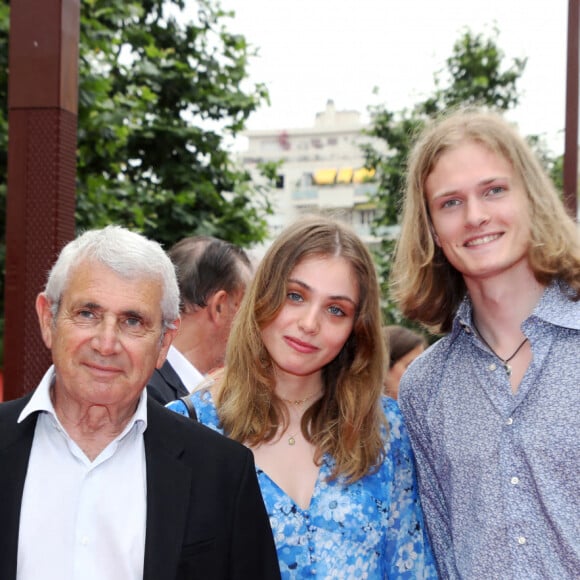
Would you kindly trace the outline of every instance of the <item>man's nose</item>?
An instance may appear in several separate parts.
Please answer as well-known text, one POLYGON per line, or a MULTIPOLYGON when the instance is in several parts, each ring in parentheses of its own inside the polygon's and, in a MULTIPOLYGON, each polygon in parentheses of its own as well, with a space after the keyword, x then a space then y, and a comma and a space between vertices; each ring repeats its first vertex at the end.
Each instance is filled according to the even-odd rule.
POLYGON ((104 317, 95 328, 95 333, 92 340, 92 344, 94 349, 101 354, 105 355, 109 354, 113 354, 118 351, 120 345, 119 328, 116 320, 110 318, 104 317))

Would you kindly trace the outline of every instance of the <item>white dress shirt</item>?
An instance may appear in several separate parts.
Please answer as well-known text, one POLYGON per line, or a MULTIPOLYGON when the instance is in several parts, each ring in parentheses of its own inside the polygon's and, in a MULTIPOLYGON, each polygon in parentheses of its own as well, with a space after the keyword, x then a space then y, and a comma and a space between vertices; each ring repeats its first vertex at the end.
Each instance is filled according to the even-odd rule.
POLYGON ((32 397, 20 415, 19 422, 34 412, 39 413, 34 436, 23 495, 19 530, 17 580, 141 580, 143 576, 146 520, 146 467, 143 433, 147 425, 146 393, 142 394, 135 414, 121 434, 113 441, 91 462, 79 447, 68 435, 57 418, 50 397, 50 391, 54 373, 52 366, 46 373, 32 397))
POLYGON ((179 377, 183 384, 188 390, 191 393, 205 378, 185 356, 176 348, 172 344, 168 352, 167 359, 179 377))

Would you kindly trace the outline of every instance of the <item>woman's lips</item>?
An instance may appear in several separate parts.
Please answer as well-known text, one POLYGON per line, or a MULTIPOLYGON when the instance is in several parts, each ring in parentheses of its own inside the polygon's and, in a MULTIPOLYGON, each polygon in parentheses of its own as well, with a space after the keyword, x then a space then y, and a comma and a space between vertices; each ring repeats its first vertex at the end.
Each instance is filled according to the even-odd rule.
POLYGON ((285 336, 284 339, 289 346, 295 350, 302 353, 310 353, 315 352, 319 349, 317 347, 309 343, 304 342, 296 338, 288 336, 285 336))

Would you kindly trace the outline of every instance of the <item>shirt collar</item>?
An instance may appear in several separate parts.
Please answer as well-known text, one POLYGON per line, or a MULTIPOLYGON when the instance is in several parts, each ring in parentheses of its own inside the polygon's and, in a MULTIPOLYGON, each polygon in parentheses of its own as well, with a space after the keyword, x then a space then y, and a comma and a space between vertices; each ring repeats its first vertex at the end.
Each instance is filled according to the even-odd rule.
MULTIPOLYGON (((22 422, 29 416, 38 412, 47 412, 60 424, 54 409, 50 395, 50 390, 53 386, 55 375, 54 365, 51 365, 41 380, 28 403, 21 412, 18 418, 18 423, 22 422)), ((146 389, 143 389, 135 413, 123 431, 121 437, 131 429, 135 424, 138 432, 143 433, 147 426, 147 398, 146 389)))
POLYGON ((462 331, 472 334, 473 332, 472 313, 473 309, 471 301, 467 293, 460 304, 456 314, 450 334, 453 339, 462 331))
MULTIPOLYGON (((567 284, 559 280, 553 280, 546 288, 531 315, 554 325, 580 330, 580 309, 577 302, 573 300, 573 291, 567 284)), ((467 294, 461 302, 456 315, 450 335, 454 338, 462 330, 469 334, 473 334, 473 324, 472 320, 473 308, 470 298, 467 294)))
POLYGON ((198 371, 196 367, 178 350, 175 346, 171 345, 168 352, 167 359, 179 377, 181 381, 190 392, 205 379, 204 375, 198 371))
POLYGON ((561 280, 555 280, 547 287, 532 314, 534 316, 551 324, 580 331, 580 302, 574 300, 574 293, 571 287, 561 280))

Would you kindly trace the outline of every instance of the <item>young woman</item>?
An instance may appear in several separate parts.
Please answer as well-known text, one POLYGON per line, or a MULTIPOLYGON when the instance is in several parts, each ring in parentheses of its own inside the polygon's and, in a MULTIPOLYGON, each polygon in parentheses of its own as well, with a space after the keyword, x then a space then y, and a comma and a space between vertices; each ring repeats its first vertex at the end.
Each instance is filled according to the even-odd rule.
MULTIPOLYGON (((435 578, 433 561, 424 529, 409 441, 396 402, 381 396, 384 365, 384 345, 381 333, 378 284, 371 256, 361 240, 347 226, 326 218, 305 218, 286 229, 268 250, 240 307, 228 344, 225 370, 210 384, 189 396, 200 421, 236 440, 245 443, 254 453, 259 482, 272 526, 283 578, 435 578)), ((180 401, 168 404, 173 409, 187 415, 186 405, 180 401)))

